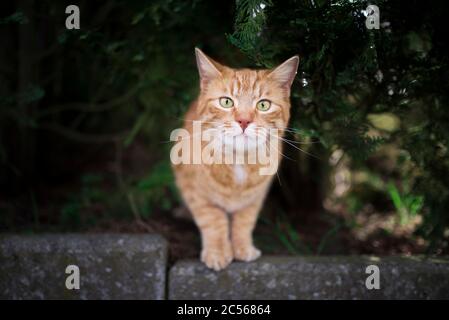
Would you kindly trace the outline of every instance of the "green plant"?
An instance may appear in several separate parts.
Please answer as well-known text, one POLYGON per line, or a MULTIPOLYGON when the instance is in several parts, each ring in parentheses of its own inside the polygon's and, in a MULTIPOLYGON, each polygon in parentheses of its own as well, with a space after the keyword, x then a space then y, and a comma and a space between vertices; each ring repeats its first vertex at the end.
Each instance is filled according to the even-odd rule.
POLYGON ((400 193, 396 186, 391 182, 387 184, 388 193, 399 217, 400 224, 404 225, 408 223, 412 217, 416 216, 422 208, 424 199, 423 196, 419 196, 406 192, 400 193))
POLYGON ((311 254, 312 252, 311 248, 306 244, 304 242, 300 234, 291 223, 285 213, 281 213, 277 215, 274 221, 265 218, 261 218, 262 222, 270 226, 274 236, 289 253, 294 255, 305 254, 311 254))
MULTIPOLYGON (((414 167, 413 177, 402 177, 406 180, 414 180, 411 189, 421 196, 413 196, 399 193, 392 186, 387 190, 404 223, 406 216, 421 213, 424 222, 416 232, 430 240, 430 250, 445 246, 449 224, 447 209, 449 202, 449 114, 446 109, 449 103, 447 74, 449 60, 445 52, 449 49, 444 33, 443 3, 439 2, 431 7, 415 0, 404 5, 402 1, 287 1, 280 3, 270 3, 261 11, 259 5, 265 1, 239 0, 237 4, 234 33, 230 37, 230 41, 249 56, 256 64, 269 67, 294 54, 299 54, 301 61, 296 83, 292 86, 292 127, 314 132, 325 148, 312 146, 311 151, 320 154, 320 158, 327 159, 332 149, 340 148, 351 158, 354 168, 363 167, 379 146, 387 142, 396 145, 397 149, 406 151, 409 155, 408 163, 403 165, 414 167), (382 12, 381 19, 385 24, 378 30, 365 28, 365 16, 361 13, 370 4, 376 4, 382 12), (393 125, 376 127, 373 121, 386 114, 397 120, 393 125)), ((315 176, 325 178, 320 173, 326 171, 324 162, 314 166, 325 170, 314 170, 315 176)), ((291 172, 298 174, 298 170, 288 168, 291 172)), ((299 155, 288 156, 303 159, 299 155)))

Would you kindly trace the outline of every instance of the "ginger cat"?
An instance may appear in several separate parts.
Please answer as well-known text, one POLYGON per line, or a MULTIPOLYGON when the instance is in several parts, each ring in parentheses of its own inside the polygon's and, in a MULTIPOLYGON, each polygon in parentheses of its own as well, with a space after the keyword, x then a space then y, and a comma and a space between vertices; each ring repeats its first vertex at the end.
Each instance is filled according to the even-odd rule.
MULTIPOLYGON (((232 144, 231 152, 242 151, 246 154, 256 148, 268 149, 268 138, 281 139, 290 117, 290 88, 296 74, 299 61, 298 56, 294 56, 272 70, 233 69, 220 64, 206 56, 202 51, 196 48, 196 59, 200 77, 200 93, 196 101, 192 103, 185 117, 184 128, 191 134, 189 140, 199 133, 193 133, 193 124, 196 120, 201 123, 201 132, 212 131, 214 143, 224 146, 232 144), (270 129, 277 129, 278 135, 270 134, 270 129)), ((234 260, 251 261, 257 259, 262 253, 253 245, 252 234, 260 210, 278 165, 281 143, 275 152, 268 152, 269 159, 275 163, 275 171, 265 176, 260 174, 261 163, 227 164, 223 163, 201 164, 177 164, 173 165, 177 186, 201 233, 202 243, 201 261, 216 271, 223 269, 234 260)))

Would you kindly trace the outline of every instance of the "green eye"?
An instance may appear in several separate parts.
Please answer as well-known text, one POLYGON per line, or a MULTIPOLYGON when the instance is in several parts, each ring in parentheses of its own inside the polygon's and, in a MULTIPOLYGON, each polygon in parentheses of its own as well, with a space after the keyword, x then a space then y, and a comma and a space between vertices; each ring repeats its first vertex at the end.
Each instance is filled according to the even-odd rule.
POLYGON ((227 97, 221 97, 219 101, 221 106, 224 108, 230 108, 234 106, 234 103, 232 99, 227 97))
POLYGON ((261 111, 265 111, 269 110, 271 106, 271 102, 268 100, 262 100, 258 102, 256 108, 257 106, 257 109, 261 111))

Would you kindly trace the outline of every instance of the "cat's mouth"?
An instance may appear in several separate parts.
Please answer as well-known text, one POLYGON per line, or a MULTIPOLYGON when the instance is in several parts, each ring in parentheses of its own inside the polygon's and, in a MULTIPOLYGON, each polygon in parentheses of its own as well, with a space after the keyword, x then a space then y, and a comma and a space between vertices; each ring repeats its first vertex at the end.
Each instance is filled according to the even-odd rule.
POLYGON ((247 151, 261 147, 265 144, 264 138, 262 136, 249 132, 241 132, 236 134, 230 135, 224 135, 220 141, 225 145, 232 147, 233 150, 243 150, 247 151))
POLYGON ((248 134, 249 133, 243 132, 239 134, 236 136, 241 136, 246 140, 254 138, 248 134))

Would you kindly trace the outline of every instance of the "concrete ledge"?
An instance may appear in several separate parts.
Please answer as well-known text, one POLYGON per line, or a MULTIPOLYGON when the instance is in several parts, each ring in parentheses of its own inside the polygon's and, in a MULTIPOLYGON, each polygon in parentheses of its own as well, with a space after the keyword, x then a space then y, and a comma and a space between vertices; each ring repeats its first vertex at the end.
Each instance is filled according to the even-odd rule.
POLYGON ((264 257, 252 263, 233 263, 225 270, 218 272, 211 271, 197 260, 177 262, 167 275, 167 242, 159 235, 94 234, 62 234, 28 236, 0 235, 0 299, 162 299, 166 298, 175 299, 449 299, 449 257, 430 259, 419 257, 386 257, 382 258, 361 256, 321 257, 264 257), (80 273, 80 290, 69 290, 66 286, 66 268, 69 264, 78 266, 80 273), (380 289, 367 289, 366 284, 367 277, 366 268, 371 265, 378 266, 380 289))
POLYGON ((167 243, 160 235, 127 235, 123 234, 111 235, 104 234, 86 235, 77 235, 71 234, 53 235, 19 236, 0 236, 0 299, 165 299, 167 251, 167 243), (68 276, 65 272, 68 265, 78 265, 80 272, 80 290, 67 290, 65 283, 68 276))
POLYGON ((178 262, 171 270, 169 276, 169 299, 176 299, 449 299, 449 258, 440 259, 406 258, 390 257, 384 258, 356 256, 346 257, 264 257, 257 261, 250 263, 232 263, 229 268, 219 272, 209 270, 197 261, 186 261, 178 262), (380 282, 380 289, 367 290, 365 283, 368 276, 366 269, 370 264, 379 266, 380 282))

